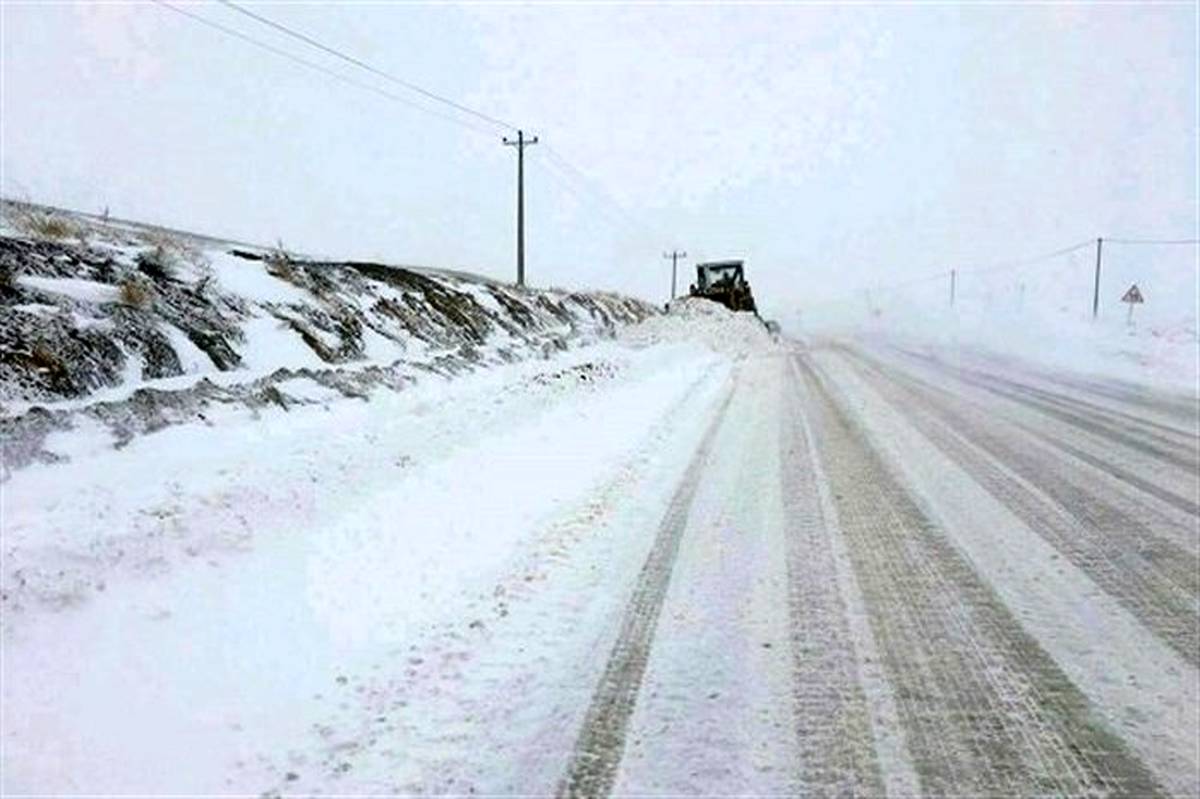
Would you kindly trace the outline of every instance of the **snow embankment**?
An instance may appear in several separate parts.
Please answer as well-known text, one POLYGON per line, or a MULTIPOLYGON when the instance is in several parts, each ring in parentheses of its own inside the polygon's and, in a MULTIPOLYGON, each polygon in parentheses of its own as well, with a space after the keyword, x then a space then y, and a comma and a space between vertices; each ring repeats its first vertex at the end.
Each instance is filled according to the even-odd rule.
POLYGON ((671 302, 666 315, 649 318, 640 324, 622 329, 618 335, 619 340, 635 346, 696 341, 718 353, 739 359, 776 347, 776 341, 759 318, 751 313, 730 311, 717 303, 702 298, 682 298, 671 302))
POLYGON ((311 402, 313 389, 366 399, 376 388, 399 389, 429 375, 453 375, 550 354, 610 337, 621 327, 657 313, 649 304, 612 294, 525 289, 463 274, 395 267, 374 263, 301 260, 278 251, 257 250, 174 234, 77 220, 78 241, 50 240, 11 232, 0 236, 0 428, 5 438, 5 472, 59 456, 45 444, 48 436, 72 429, 107 428, 112 442, 123 445, 134 436, 169 425, 213 419, 238 410, 311 402))
POLYGON ((738 357, 771 343, 756 320, 716 309, 688 306, 623 330, 619 338, 444 378, 435 374, 395 392, 376 386, 364 403, 317 375, 297 374, 270 387, 286 400, 250 408, 231 402, 114 446, 112 428, 98 420, 47 436, 56 458, 15 471, 5 485, 3 604, 4 791, 23 793, 465 793, 464 773, 488 778, 488 786, 554 783, 559 765, 552 755, 527 763, 510 752, 570 746, 574 708, 583 708, 602 662, 592 626, 619 612, 619 597, 639 571, 658 521, 727 387, 738 357))

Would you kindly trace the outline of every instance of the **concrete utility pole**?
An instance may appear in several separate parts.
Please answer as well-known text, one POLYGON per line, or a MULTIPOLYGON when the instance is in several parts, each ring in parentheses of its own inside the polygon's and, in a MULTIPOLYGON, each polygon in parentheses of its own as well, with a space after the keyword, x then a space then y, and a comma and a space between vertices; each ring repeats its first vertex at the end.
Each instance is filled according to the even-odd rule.
POLYGON ((956 270, 952 269, 950 272, 950 304, 952 307, 955 303, 956 285, 956 270))
POLYGON ((1094 285, 1093 306, 1093 319, 1098 318, 1099 291, 1101 268, 1102 246, 1102 238, 1097 238, 1096 260, 1094 285))
POLYGON ((516 146, 518 155, 517 194, 517 286, 525 286, 524 253, 524 223, 523 200, 523 154, 525 147, 538 143, 538 136, 526 140, 522 130, 518 130, 518 136, 516 140, 511 140, 507 137, 503 138, 504 146, 516 146))
POLYGON ((673 300, 676 296, 676 284, 677 262, 678 259, 687 257, 687 253, 682 251, 674 250, 670 253, 664 253, 663 257, 671 259, 672 265, 671 291, 670 300, 673 300))

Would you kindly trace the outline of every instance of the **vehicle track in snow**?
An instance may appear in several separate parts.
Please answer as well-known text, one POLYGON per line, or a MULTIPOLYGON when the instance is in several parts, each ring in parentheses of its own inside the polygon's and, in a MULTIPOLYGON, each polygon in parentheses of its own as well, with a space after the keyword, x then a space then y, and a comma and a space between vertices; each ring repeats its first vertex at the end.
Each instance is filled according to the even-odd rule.
MULTIPOLYGON (((1200 458, 1200 433, 1191 433, 1190 455, 1184 442, 1189 433, 1177 427, 1176 456, 1166 460, 1159 458, 1151 448, 1131 448, 1123 445, 1110 436, 1080 427, 1043 412, 1039 407, 992 391, 980 396, 979 402, 987 405, 990 415, 1004 417, 1038 440, 1052 445, 1076 459, 1088 464, 1144 495, 1148 495, 1169 506, 1171 512, 1187 514, 1181 518, 1163 520, 1166 525, 1185 526, 1188 531, 1186 539, 1190 546, 1197 541, 1195 517, 1200 516, 1200 474, 1197 469, 1179 465, 1180 453, 1184 453, 1183 460, 1200 458), (999 403, 983 402, 983 397, 999 397, 999 403)), ((965 386, 983 389, 962 378, 952 367, 919 354, 915 359, 922 364, 933 364, 938 371, 934 374, 948 377, 965 386)), ((1146 416, 1150 416, 1155 397, 1149 396, 1142 409, 1146 416)), ((1129 430, 1117 421, 1119 435, 1128 438, 1129 430)), ((934 385, 931 374, 919 377, 927 385, 934 385)), ((1097 425, 1115 424, 1110 420, 1097 419, 1097 425)))
POLYGON ((1117 381, 1105 382, 1060 374, 1045 374, 1044 379, 1069 390, 1081 391, 1095 398, 1101 398, 1143 413, 1156 414, 1176 428, 1194 435, 1200 433, 1200 419, 1197 414, 1196 397, 1171 396, 1149 393, 1142 388, 1117 381))
POLYGON ((1109 456, 1131 450, 1155 461, 1172 465, 1188 474, 1195 474, 1200 465, 1196 431, 1153 421, 1146 416, 1112 409, 1079 397, 1052 391, 972 368, 954 368, 938 359, 907 353, 924 361, 951 378, 1015 402, 1073 428, 1103 438, 1108 445, 1105 449, 1109 456))
MULTIPOLYGON (((1086 397, 1095 404, 1128 410, 1137 418, 1147 420, 1154 418, 1170 427, 1193 436, 1200 434, 1200 418, 1194 393, 1188 394, 1159 390, 1149 390, 1144 386, 1113 378, 1100 379, 1036 366, 1025 361, 990 353, 977 356, 985 370, 1019 375, 1024 382, 1053 386, 1057 393, 1075 392, 1086 397)), ((928 355, 901 348, 909 354, 928 359, 928 355)))
POLYGON ((1108 492, 1083 469, 968 402, 887 367, 852 350, 842 350, 869 384, 910 420, 919 431, 1026 524, 1194 666, 1200 661, 1200 558, 1158 529, 1145 521, 1145 509, 1108 492))
POLYGON ((1101 724, 1084 696, 1029 634, 878 455, 869 440, 804 356, 799 359, 814 440, 884 665, 895 692, 898 712, 924 795, 1159 795, 1164 791, 1124 743, 1101 724))
POLYGON ((637 700, 654 636, 691 505, 733 395, 731 388, 721 402, 669 504, 623 616, 619 633, 591 700, 564 776, 558 787, 557 795, 567 797, 598 797, 608 795, 615 781, 624 748, 627 728, 637 700))
POLYGON ((824 795, 880 796, 885 791, 854 640, 838 572, 846 567, 837 562, 832 536, 838 532, 824 515, 811 444, 805 428, 795 372, 789 369, 779 441, 788 581, 788 601, 792 632, 793 698, 799 748, 797 755, 800 784, 805 790, 824 795))

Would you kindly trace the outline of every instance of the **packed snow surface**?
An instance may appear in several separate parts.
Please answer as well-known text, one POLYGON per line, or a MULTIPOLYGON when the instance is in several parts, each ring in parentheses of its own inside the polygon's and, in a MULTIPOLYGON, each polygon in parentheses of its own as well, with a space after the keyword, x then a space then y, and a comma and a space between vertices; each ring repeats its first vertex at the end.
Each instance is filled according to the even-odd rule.
MULTIPOLYGON (((754 329, 725 311, 711 314, 677 313, 628 338, 449 378, 430 375, 398 391, 377 389, 363 402, 301 375, 273 384, 287 402, 250 411, 233 406, 132 439, 117 450, 107 425, 84 417, 44 442, 56 461, 19 468, 4 485, 4 787, 6 791, 122 793, 261 791, 293 774, 316 786, 338 771, 328 752, 364 747, 360 722, 422 738, 433 721, 403 710, 404 702, 419 703, 430 679, 465 680, 466 700, 485 705, 494 685, 458 674, 493 638, 492 626, 532 623, 516 611, 527 594, 547 591, 546 601, 572 603, 593 569, 543 586, 568 547, 594 520, 612 528, 580 545, 636 569, 639 530, 661 505, 731 367, 729 357, 702 342, 751 334, 746 348, 763 343, 754 329), (397 678, 416 685, 397 694, 397 678)), ((385 773, 401 784, 428 785, 436 774, 436 747, 385 773)), ((521 640, 531 656, 550 656, 560 632, 521 640)), ((520 718, 495 721, 521 735, 520 718)), ((545 734, 538 719, 529 719, 528 735, 545 734)), ((582 704, 590 681, 579 674, 582 704)))

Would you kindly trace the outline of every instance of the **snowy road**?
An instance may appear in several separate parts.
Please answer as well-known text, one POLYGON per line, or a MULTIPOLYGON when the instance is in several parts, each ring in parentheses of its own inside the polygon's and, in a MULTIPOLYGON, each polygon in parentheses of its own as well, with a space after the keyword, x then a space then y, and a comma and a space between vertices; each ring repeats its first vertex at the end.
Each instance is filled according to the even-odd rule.
MULTIPOLYGON (((253 445, 223 447, 220 467, 171 456, 185 430, 148 437, 117 453, 19 472, 7 486, 7 534, 59 530, 59 540, 21 561, 46 572, 70 527, 98 513, 118 526, 156 512, 169 517, 144 562, 56 604, 31 594, 4 627, 4 787, 7 791, 496 794, 1195 795, 1200 786, 1200 460, 1196 401, 1101 380, 1081 380, 978 357, 954 362, 884 347, 832 343, 810 348, 787 344, 732 359, 690 346, 600 347, 385 404, 272 418, 253 445), (187 495, 121 497, 122 471, 150 458, 165 483, 191 475, 187 495), (255 518, 250 538, 197 538, 195 527, 234 515, 255 518), (57 486, 82 483, 101 461, 113 473, 68 502, 57 486)), ((98 579, 84 560, 69 558, 79 584, 98 579)))
MULTIPOLYGON (((1193 795, 1200 784, 1196 744, 1200 721, 1197 699, 1197 447, 1194 406, 1154 396, 1130 396, 1114 387, 1081 386, 898 355, 870 355, 842 346, 745 363, 700 481, 719 499, 695 491, 664 610, 636 595, 585 724, 562 791, 569 794, 626 793, 985 795, 1193 795)), ((656 590, 670 566, 651 560, 642 584, 656 590)))

